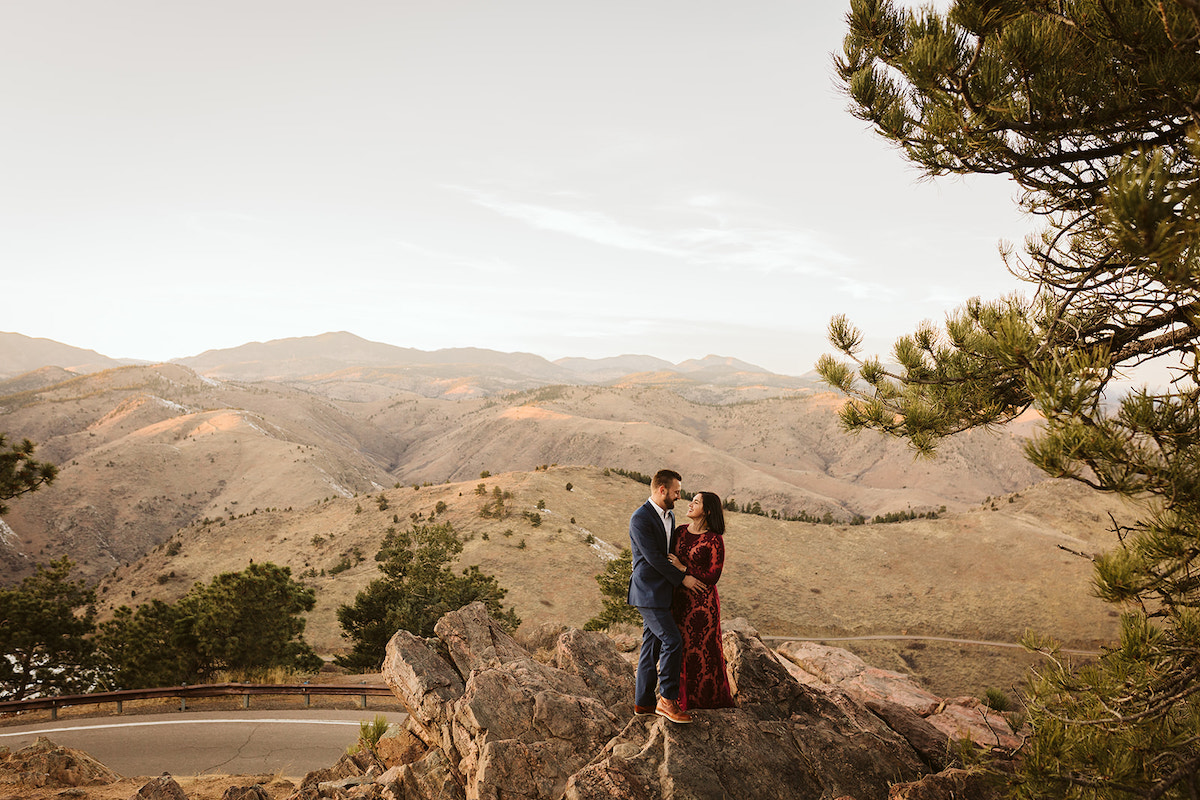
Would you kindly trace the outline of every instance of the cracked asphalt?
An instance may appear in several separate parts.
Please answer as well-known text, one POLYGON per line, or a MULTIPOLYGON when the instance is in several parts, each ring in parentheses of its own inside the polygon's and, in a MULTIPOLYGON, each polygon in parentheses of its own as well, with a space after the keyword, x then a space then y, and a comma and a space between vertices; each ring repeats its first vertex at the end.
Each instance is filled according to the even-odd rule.
POLYGON ((165 772, 178 776, 214 774, 269 774, 301 779, 307 772, 331 766, 358 739, 359 723, 381 714, 393 724, 403 722, 406 714, 396 711, 311 709, 307 710, 213 711, 63 720, 0 728, 0 746, 16 751, 32 743, 42 735, 59 745, 82 750, 123 776, 156 776, 165 772))

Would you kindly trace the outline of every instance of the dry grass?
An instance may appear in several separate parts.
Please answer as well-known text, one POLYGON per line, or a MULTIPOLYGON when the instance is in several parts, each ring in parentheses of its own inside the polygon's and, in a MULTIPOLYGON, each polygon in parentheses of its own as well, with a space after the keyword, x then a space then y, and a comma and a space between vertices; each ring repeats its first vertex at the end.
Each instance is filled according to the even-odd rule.
POLYGON ((1017 436, 1031 429, 1028 419, 999 434, 973 433, 946 443, 938 460, 916 462, 902 443, 871 435, 852 437, 837 430, 835 397, 806 390, 780 388, 771 399, 753 387, 648 386, 636 383, 618 387, 552 387, 539 391, 459 401, 426 397, 388 384, 389 376, 360 375, 369 391, 353 391, 341 380, 312 380, 303 391, 276 383, 243 384, 207 382, 179 365, 116 369, 0 399, 0 430, 39 443, 39 455, 61 466, 60 479, 35 495, 15 500, 7 521, 18 534, 16 543, 0 544, 9 582, 29 572, 34 562, 70 552, 84 576, 96 578, 138 558, 195 520, 234 517, 283 508, 301 509, 330 496, 368 495, 396 485, 473 481, 483 470, 526 472, 544 463, 591 464, 652 472, 664 463, 681 469, 689 487, 793 512, 873 515, 912 508, 964 510, 986 496, 1017 490, 1037 478, 1021 454, 1017 436))
MULTIPOLYGON (((1080 556, 1109 548, 1108 513, 1128 520, 1131 511, 1071 483, 1041 482, 1021 453, 1019 439, 1037 424, 1028 418, 998 434, 978 432, 946 442, 937 460, 916 462, 901 442, 840 433, 835 412, 840 398, 795 386, 704 386, 645 375, 613 387, 560 387, 481 399, 481 386, 503 386, 504 374, 481 381, 439 370, 350 370, 307 381, 301 390, 280 383, 211 382, 180 366, 117 369, 50 385, 31 380, 0 401, 0 431, 39 442, 39 456, 62 467, 55 485, 13 502, 8 521, 18 536, 0 547, 8 583, 30 572, 32 564, 69 552, 86 576, 101 578, 101 612, 153 598, 176 600, 195 582, 262 560, 286 566, 318 592, 305 637, 326 655, 344 648, 335 612, 378 574, 373 557, 389 525, 408 526, 413 514, 426 521, 439 501, 448 508, 437 520, 449 522, 467 539, 461 562, 496 574, 524 623, 523 635, 583 624, 601 608, 595 576, 626 541, 628 518, 649 488, 586 465, 534 470, 542 464, 592 464, 651 472, 663 465, 681 469, 687 490, 707 490, 771 508, 846 516, 948 506, 943 518, 877 526, 820 526, 731 514, 721 592, 726 617, 744 617, 766 635, 821 637, 903 633, 1016 642, 1029 627, 1056 637, 1072 648, 1093 649, 1116 634, 1115 613, 1090 595, 1091 563, 1080 556), (486 498, 474 494, 482 469, 501 473, 482 481, 511 494, 510 516, 497 520, 478 516, 486 498), (542 525, 535 529, 523 515, 541 502, 542 525), (332 566, 364 558, 335 576, 332 566)), ((1015 650, 926 642, 842 643, 876 665, 910 674, 939 695, 952 696, 1018 687, 1033 658, 1015 650)), ((183 788, 195 800, 222 795, 219 778, 183 788)), ((138 787, 116 785, 90 798, 129 797, 138 787)), ((190 703, 241 703, 231 698, 190 703)))
MULTIPOLYGON (((250 775, 226 775, 207 774, 198 776, 172 776, 189 800, 222 800, 229 788, 261 785, 271 800, 281 800, 292 795, 297 787, 293 782, 282 776, 272 774, 250 775)), ((136 795, 152 778, 147 776, 125 778, 110 784, 94 786, 64 788, 60 786, 36 788, 28 786, 11 787, 0 783, 0 797, 4 800, 61 800, 66 797, 78 800, 128 800, 136 795), (19 793, 11 793, 15 787, 19 793)))
MULTIPOLYGON (((901 442, 838 432, 835 397, 806 390, 736 387, 665 386, 636 381, 614 387, 561 387, 461 402, 430 398, 396 386, 402 373, 361 371, 308 382, 305 391, 274 383, 245 384, 208 382, 183 367, 163 365, 109 371, 4 398, 0 430, 40 442, 39 455, 62 465, 58 482, 14 502, 8 519, 19 540, 0 550, 10 582, 56 554, 71 553, 85 576, 102 577, 100 612, 154 598, 174 601, 198 581, 263 560, 286 566, 318 592, 305 636, 321 653, 337 653, 345 647, 335 613, 378 573, 372 558, 388 528, 428 519, 439 501, 448 507, 437 519, 451 523, 467 540, 462 560, 497 576, 525 625, 581 625, 601 608, 594 576, 627 540, 627 517, 648 493, 647 487, 584 465, 534 470, 542 464, 598 464, 650 472, 664 464, 680 467, 688 490, 706 490, 784 510, 867 514, 948 506, 942 519, 873 526, 822 526, 732 514, 722 592, 726 616, 743 616, 767 635, 818 636, 911 633, 1014 641, 1031 627, 1086 650, 1112 637, 1116 621, 1089 593, 1091 564, 1064 549, 1088 554, 1108 546, 1107 513, 1127 514, 1108 500, 1065 483, 1027 487, 1037 476, 1021 455, 1019 435, 1037 423, 1029 418, 997 435, 979 432, 947 442, 937 460, 916 462, 901 442), (478 516, 486 498, 474 494, 482 470, 502 471, 482 482, 511 494, 510 515, 501 521, 478 516), (545 503, 539 528, 522 516, 545 503)), ((965 675, 938 682, 973 694, 980 682, 965 675)), ((462 376, 445 374, 445 392, 462 376)))
MULTIPOLYGON (((1046 482, 995 504, 935 519, 882 525, 831 526, 779 521, 746 514, 729 514, 726 571, 719 584, 725 617, 744 617, 765 635, 818 637, 905 634, 1016 642, 1030 628, 1057 637, 1069 647, 1091 650, 1115 636, 1115 613, 1090 595, 1091 562, 1059 548, 1091 552, 1103 548, 1106 512, 1129 514, 1113 501, 1069 483, 1046 482)), ((380 512, 373 496, 335 500, 290 513, 264 514, 183 532, 176 556, 159 549, 129 568, 120 569, 102 586, 103 613, 122 603, 156 597, 173 600, 195 580, 206 580, 217 572, 243 569, 251 558, 289 566, 297 577, 312 567, 327 574, 303 580, 317 590, 318 606, 309 616, 305 638, 321 652, 336 653, 345 646, 335 612, 379 573, 373 557, 389 525, 411 525, 411 513, 426 519, 440 500, 448 508, 437 520, 451 523, 467 540, 460 564, 478 564, 509 590, 505 604, 516 609, 528 631, 543 626, 580 626, 601 610, 596 576, 603 568, 606 556, 627 545, 628 516, 649 494, 645 486, 591 467, 553 467, 545 471, 503 474, 485 479, 487 498, 474 494, 479 481, 385 491, 390 508, 380 512), (497 485, 511 495, 509 516, 501 520, 481 518, 478 512, 497 485), (327 569, 355 548, 366 558, 350 569, 332 576, 327 569), (544 522, 536 528, 521 514, 537 510, 544 522), (156 576, 172 572, 178 577, 160 585, 156 576)), ((982 666, 939 666, 924 653, 914 654, 914 666, 890 656, 887 666, 915 675, 941 694, 976 694, 990 686, 1011 683, 1014 672, 989 676, 990 665, 1025 662, 1018 650, 950 649, 955 661, 972 660, 982 666)))

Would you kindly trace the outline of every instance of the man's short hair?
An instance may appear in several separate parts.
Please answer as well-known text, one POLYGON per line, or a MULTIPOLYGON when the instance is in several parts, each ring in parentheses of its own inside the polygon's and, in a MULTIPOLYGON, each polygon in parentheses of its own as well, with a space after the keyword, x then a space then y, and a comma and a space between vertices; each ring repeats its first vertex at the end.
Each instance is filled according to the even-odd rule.
POLYGON ((651 483, 651 489, 653 490, 661 486, 669 486, 672 481, 682 481, 682 477, 678 472, 668 469, 661 469, 653 477, 651 483))

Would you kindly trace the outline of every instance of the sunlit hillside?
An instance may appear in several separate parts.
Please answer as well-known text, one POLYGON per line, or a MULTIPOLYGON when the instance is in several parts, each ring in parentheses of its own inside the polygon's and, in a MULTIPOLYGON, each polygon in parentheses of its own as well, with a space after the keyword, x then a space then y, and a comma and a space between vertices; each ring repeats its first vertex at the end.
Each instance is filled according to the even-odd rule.
POLYGON ((806 388, 776 389, 773 397, 754 375, 741 374, 741 385, 654 383, 643 375, 617 385, 555 385, 464 400, 392 388, 388 370, 383 383, 331 384, 322 379, 248 382, 216 379, 176 364, 117 368, 81 376, 43 370, 0 385, 0 428, 11 438, 31 438, 40 456, 61 466, 54 485, 13 502, 0 552, 9 582, 29 573, 35 563, 69 552, 86 575, 97 578, 140 555, 195 520, 270 508, 299 508, 329 496, 348 496, 401 485, 467 480, 483 471, 526 471, 548 463, 600 466, 649 473, 665 465, 683 472, 687 489, 703 488, 786 515, 844 519, 908 510, 965 509, 990 496, 1021 489, 1040 478, 1021 455, 1020 437, 1034 422, 1021 423, 999 433, 978 432, 947 442, 939 459, 917 461, 903 443, 873 435, 849 436, 837 427, 836 396, 806 388))
MULTIPOLYGON (((1110 546, 1108 513, 1128 513, 1077 484, 1048 482, 1025 461, 1021 445, 1038 423, 1032 416, 996 432, 979 431, 945 441, 936 460, 916 460, 904 443, 871 434, 848 436, 837 424, 838 397, 801 378, 772 375, 736 360, 711 357, 674 366, 637 356, 551 363, 535 356, 468 349, 430 354, 370 343, 344 333, 209 352, 185 364, 129 366, 80 374, 49 364, 0 382, 0 429, 11 439, 29 438, 61 471, 54 484, 13 500, 0 530, 1 581, 11 584, 55 556, 70 555, 82 576, 101 583, 102 612, 157 597, 176 599, 196 581, 261 560, 283 564, 318 592, 307 636, 326 655, 343 647, 335 611, 377 574, 373 556, 388 528, 428 521, 435 510, 467 539, 461 565, 477 564, 499 578, 528 631, 547 625, 581 625, 601 607, 595 577, 627 541, 627 518, 649 489, 626 475, 675 467, 688 491, 708 490, 765 513, 731 515, 728 571, 720 586, 727 616, 743 616, 768 636, 850 637, 916 635, 1014 643, 1031 627, 1089 651, 1114 634, 1113 613, 1090 596, 1091 554, 1110 546), (505 519, 484 519, 478 511, 497 488, 512 496, 505 519), (853 518, 920 514, 928 517, 900 523, 849 525, 853 518), (789 521, 787 517, 838 521, 831 525, 789 521)), ((870 652, 873 662, 918 674, 944 694, 1019 675, 1023 656, 1013 649, 909 640, 857 640, 847 645, 870 652)))
MULTIPOLYGON (((1082 556, 1112 545, 1106 514, 1129 512, 1072 483, 1048 482, 939 519, 856 526, 786 522, 741 513, 728 516, 726 571, 719 584, 725 615, 745 617, 767 636, 852 637, 905 634, 1016 643, 1028 627, 1059 638, 1069 647, 1090 650, 1111 639, 1116 629, 1112 611, 1089 594, 1092 563, 1082 556)), ((649 493, 645 485, 592 467, 552 467, 443 485, 399 488, 317 503, 307 508, 254 514, 189 526, 136 564, 116 570, 101 586, 102 611, 155 598, 174 600, 198 580, 264 560, 284 565, 317 591, 318 606, 309 617, 306 638, 323 653, 336 653, 344 646, 335 612, 379 573, 373 558, 387 529, 433 520, 451 524, 467 542, 459 566, 476 564, 499 579, 527 629, 546 624, 580 626, 601 609, 595 576, 628 540, 628 517, 649 493), (485 519, 479 513, 497 487, 511 495, 508 517, 485 519), (434 514, 439 502, 447 504, 443 514, 434 514)), ((887 666, 916 673, 949 693, 968 691, 975 681, 996 681, 996 674, 1019 676, 1019 652, 976 647, 958 659, 931 658, 938 644, 899 645, 887 666)))

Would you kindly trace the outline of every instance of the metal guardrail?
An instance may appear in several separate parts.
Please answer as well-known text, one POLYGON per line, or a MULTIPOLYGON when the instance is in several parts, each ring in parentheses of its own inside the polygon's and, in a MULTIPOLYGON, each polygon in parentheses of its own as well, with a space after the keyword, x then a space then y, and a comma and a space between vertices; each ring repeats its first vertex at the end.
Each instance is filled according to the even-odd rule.
POLYGON ((57 719, 58 709, 70 706, 96 704, 115 703, 117 714, 123 713, 123 702, 130 701, 166 698, 179 698, 181 711, 186 710, 187 699, 242 695, 244 708, 249 708, 251 695, 304 695, 306 707, 310 707, 312 695, 329 696, 359 696, 361 708, 367 708, 367 696, 394 696, 389 688, 381 686, 354 685, 294 684, 273 685, 226 683, 128 690, 71 695, 63 695, 23 700, 0 702, 0 713, 50 709, 52 719, 57 719))

